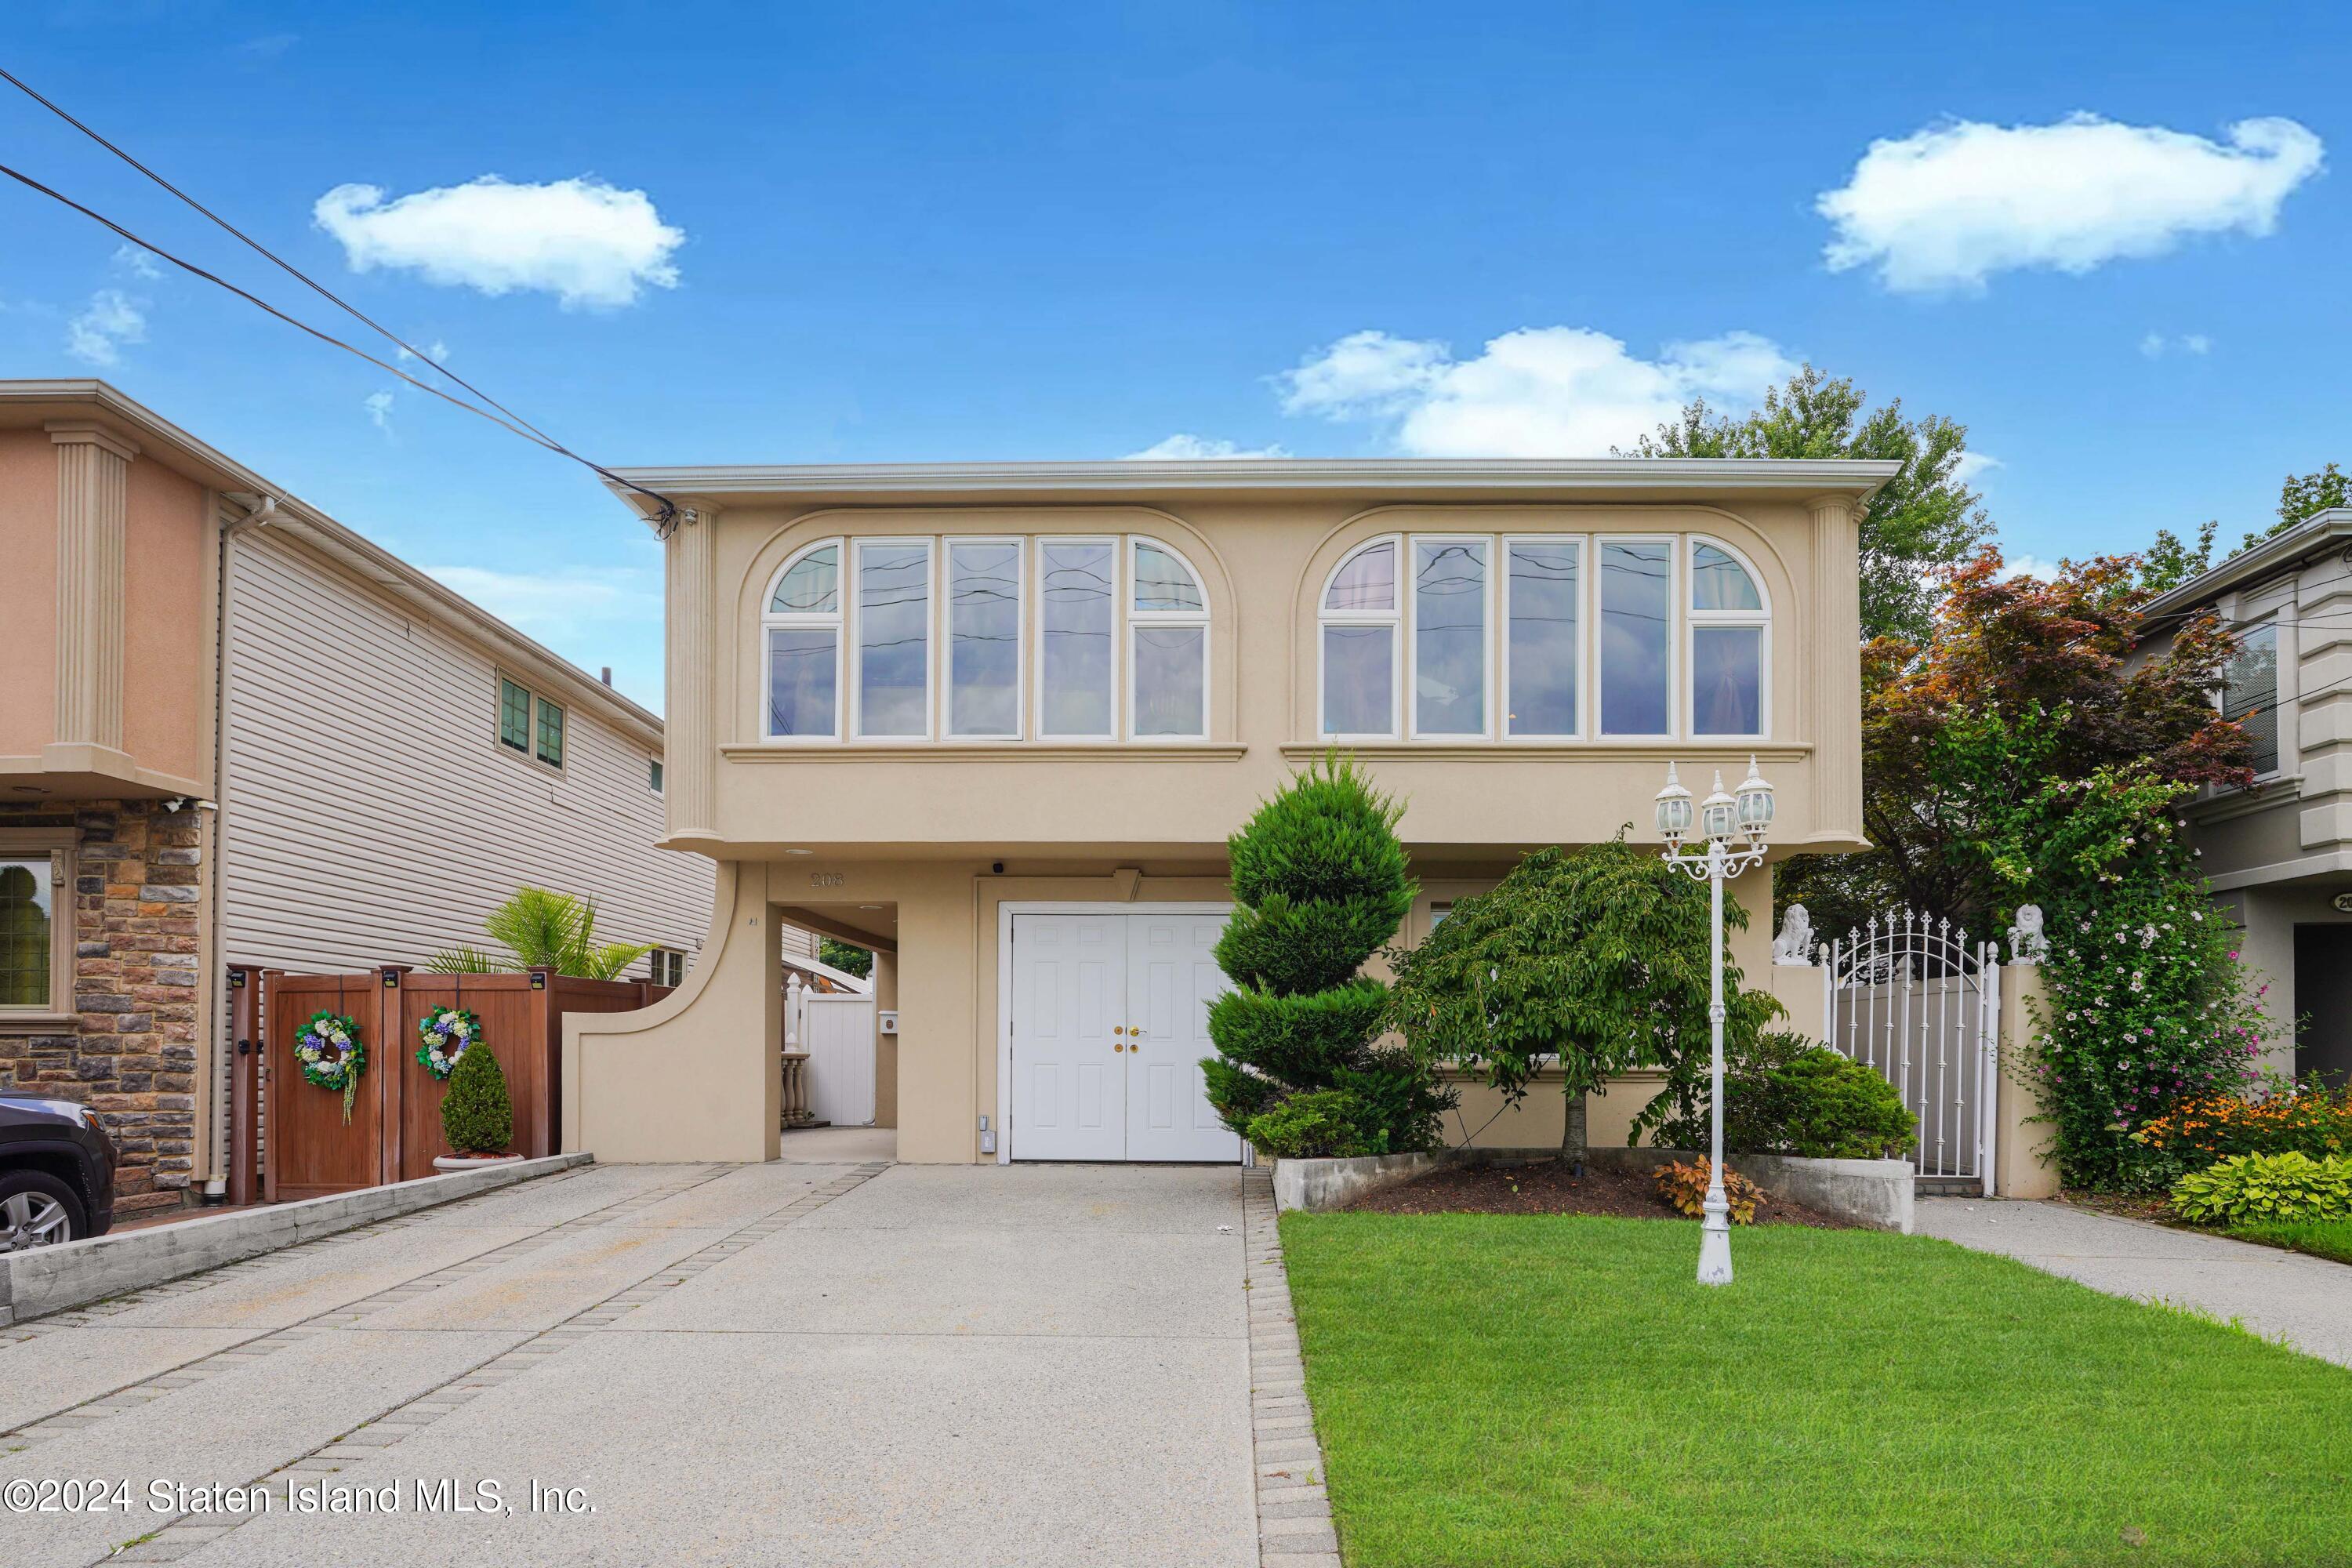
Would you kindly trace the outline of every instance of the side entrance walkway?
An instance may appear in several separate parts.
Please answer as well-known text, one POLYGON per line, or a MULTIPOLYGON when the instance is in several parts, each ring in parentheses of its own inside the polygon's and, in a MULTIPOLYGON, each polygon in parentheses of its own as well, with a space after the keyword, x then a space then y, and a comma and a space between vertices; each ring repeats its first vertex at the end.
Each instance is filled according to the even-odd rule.
POLYGON ((2195 1308, 2266 1336, 2279 1336, 2308 1354, 2352 1367, 2352 1266, 2057 1204, 1955 1198, 1921 1198, 1916 1205, 1916 1230, 1979 1250, 1998 1253, 2113 1295, 2195 1308))
POLYGON ((1231 1167, 893 1165, 809 1163, 758 1166, 592 1166, 268 1256, 39 1322, 0 1350, 0 1481, 117 1478, 131 1483, 129 1509, 0 1515, 0 1562, 7 1564, 430 1563, 440 1568, 597 1563, 1251 1568, 1337 1568, 1265 1178, 1231 1167), (288 1488, 367 1495, 348 1512, 289 1511, 288 1488), (227 1513, 218 1500, 261 1483, 275 1499, 267 1513, 227 1513), (181 1503, 153 1507, 155 1481, 181 1503))

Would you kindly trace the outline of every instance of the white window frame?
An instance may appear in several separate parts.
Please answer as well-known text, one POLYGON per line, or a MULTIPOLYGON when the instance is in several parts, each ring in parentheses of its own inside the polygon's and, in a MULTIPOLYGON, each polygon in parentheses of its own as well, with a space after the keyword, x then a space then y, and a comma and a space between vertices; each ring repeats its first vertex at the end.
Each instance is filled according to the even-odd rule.
POLYGON ((1593 704, 1590 731, 1597 742, 1642 743, 1679 740, 1685 736, 1685 703, 1681 687, 1686 679, 1687 659, 1684 643, 1687 618, 1683 610, 1688 536, 1670 533, 1612 532, 1591 535, 1592 607, 1589 647, 1593 666, 1593 704), (1602 552, 1612 544, 1665 544, 1669 577, 1666 597, 1668 619, 1667 637, 1666 729, 1652 732, 1614 732, 1605 730, 1605 716, 1601 710, 1604 672, 1602 552))
POLYGON ((1003 744, 1022 740, 1028 733, 1030 681, 1029 639, 1025 635, 1030 609, 1029 577, 1030 555, 1019 535, 943 535, 939 554, 939 635, 943 673, 942 714, 938 738, 949 744, 1003 744), (1013 551, 1015 694, 1013 725, 1009 732, 984 734, 958 734, 955 722, 954 624, 952 597, 954 578, 953 552, 963 546, 1009 547, 1013 551))
POLYGON ((1400 566, 1400 596, 1405 601, 1406 650, 1402 682, 1407 733, 1412 740, 1441 743, 1461 743, 1493 738, 1496 728, 1496 637, 1497 630, 1495 560, 1497 535, 1471 532, 1427 532, 1409 535, 1400 566), (1420 729, 1418 665, 1419 605, 1418 586, 1418 556, 1423 545, 1444 546, 1450 544, 1475 544, 1480 546, 1485 558, 1480 647, 1481 726, 1475 732, 1424 731, 1420 729))
POLYGON ((1205 580, 1188 555, 1166 541, 1148 535, 1127 535, 1123 551, 1119 650, 1126 662, 1124 725, 1121 731, 1129 741, 1148 744, 1205 743, 1213 728, 1211 710, 1213 643, 1210 596, 1205 580), (1197 627, 1202 631, 1201 690, 1202 728, 1197 734, 1139 734, 1135 730, 1140 698, 1135 687, 1141 662, 1136 653, 1137 630, 1155 626, 1197 627), (1137 559, 1146 545, 1172 558, 1190 576, 1202 607, 1196 611, 1147 611, 1136 608, 1137 559))
POLYGON ((1495 734, 1502 743, 1513 745, 1582 744, 1595 732, 1597 646, 1594 609, 1595 552, 1591 536, 1582 534, 1519 532, 1498 535, 1496 549, 1502 565, 1495 572, 1496 595, 1494 636, 1498 678, 1496 681, 1495 734), (1509 724, 1512 669, 1509 619, 1511 605, 1508 563, 1512 546, 1521 542, 1550 545, 1571 544, 1576 548, 1577 571, 1576 683, 1576 728, 1567 732, 1514 734, 1509 724))
POLYGON ((49 959, 50 994, 46 1006, 0 1005, 0 1033, 22 1033, 26 1027, 54 1026, 70 1022, 76 1016, 74 984, 78 920, 77 879, 78 831, 69 827, 38 828, 0 827, 0 858, 48 861, 52 926, 49 959))
POLYGON ((849 563, 843 574, 843 602, 849 629, 842 642, 842 656, 848 663, 849 683, 848 704, 842 720, 852 741, 882 744, 907 744, 938 739, 940 591, 938 582, 940 554, 937 535, 880 535, 852 537, 849 563), (862 554, 867 548, 899 548, 919 545, 924 552, 924 576, 927 586, 925 626, 923 727, 919 733, 866 734, 862 728, 862 658, 852 647, 853 638, 862 635, 862 554))
POLYGON ((771 576, 762 594, 758 653, 761 668, 759 731, 763 743, 781 745, 840 744, 848 710, 846 654, 849 639, 849 607, 853 595, 849 567, 851 541, 842 535, 814 541, 790 555, 771 576), (835 724, 831 734, 777 735, 767 732, 772 711, 772 667, 768 634, 771 629, 828 629, 835 631, 835 661, 834 673, 835 724), (783 577, 803 559, 829 546, 836 549, 836 608, 832 612, 774 612, 772 607, 783 577))
POLYGON ((1129 592, 1124 535, 1080 532, 1074 534, 1034 535, 1031 552, 1036 606, 1028 642, 1034 660, 1037 732, 1041 742, 1074 745, 1117 745, 1126 737, 1120 701, 1127 681, 1121 667, 1127 657, 1124 608, 1129 592), (1046 726, 1045 607, 1047 595, 1045 552, 1050 545, 1100 544, 1108 547, 1111 566, 1111 642, 1106 694, 1108 709, 1108 729, 1100 733, 1060 733, 1046 726))
POLYGON ((1361 542, 1346 551, 1328 571, 1317 591, 1315 627, 1318 733, 1324 739, 1344 742, 1393 741, 1398 738, 1412 658, 1406 606, 1410 601, 1412 571, 1409 535, 1383 534, 1361 542), (1330 725, 1325 630, 1333 626, 1386 626, 1391 629, 1391 694, 1388 728, 1380 731, 1337 731, 1330 725), (1392 547, 1396 563, 1394 605, 1388 610, 1330 610, 1327 604, 1337 577, 1358 557, 1384 543, 1392 547))
POLYGON ((1693 741, 1765 741, 1772 733, 1772 666, 1773 615, 1769 589, 1752 559, 1727 542, 1712 536, 1690 534, 1682 552, 1682 581, 1677 596, 1684 624, 1678 641, 1684 652, 1683 673, 1677 677, 1677 694, 1684 706, 1683 723, 1693 741), (1758 729, 1751 733, 1697 734, 1696 694, 1685 689, 1696 672, 1696 634, 1707 627, 1759 630, 1759 679, 1758 729), (1746 573, 1762 607, 1756 610, 1697 610, 1692 603, 1696 583, 1696 553, 1703 545, 1725 553, 1746 573))

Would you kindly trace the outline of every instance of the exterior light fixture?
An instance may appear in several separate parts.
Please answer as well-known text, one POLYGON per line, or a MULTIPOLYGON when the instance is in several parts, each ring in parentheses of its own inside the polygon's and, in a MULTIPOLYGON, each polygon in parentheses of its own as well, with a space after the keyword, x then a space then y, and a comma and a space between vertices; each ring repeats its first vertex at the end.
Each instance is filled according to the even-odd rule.
POLYGON ((1668 782, 1655 798, 1655 822, 1662 837, 1671 847, 1678 847, 1692 826, 1694 812, 1693 801, 1688 790, 1679 784, 1675 765, 1670 762, 1668 782))

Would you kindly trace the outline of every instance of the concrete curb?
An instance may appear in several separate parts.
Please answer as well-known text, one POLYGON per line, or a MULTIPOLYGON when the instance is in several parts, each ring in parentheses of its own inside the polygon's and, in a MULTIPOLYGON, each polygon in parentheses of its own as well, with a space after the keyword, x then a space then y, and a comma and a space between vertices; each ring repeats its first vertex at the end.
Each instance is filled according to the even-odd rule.
MULTIPOLYGON (((1343 1568, 1329 1506, 1327 1473, 1305 1387, 1303 1360, 1280 1236, 1273 1181, 1263 1165, 1244 1170, 1243 1182, 1253 1460, 1260 1568, 1343 1568)), ((1346 1164, 1352 1162, 1333 1161, 1307 1163, 1346 1164)))
MULTIPOLYGON (((1822 1159, 1759 1154, 1727 1155, 1726 1165, 1776 1196, 1868 1227, 1912 1235, 1915 1224, 1916 1172, 1911 1162, 1894 1160, 1822 1159)), ((1597 1147, 1588 1150, 1588 1164, 1651 1171, 1672 1162, 1694 1163, 1706 1157, 1700 1152, 1650 1148, 1597 1147)))
POLYGON ((1272 1189, 1276 1212, 1298 1210, 1315 1212, 1338 1208, 1358 1195, 1415 1178, 1437 1168, 1455 1152, 1447 1151, 1346 1158, 1280 1159, 1273 1161, 1272 1189))
POLYGON ((230 1264, 250 1257, 591 1163, 591 1153, 570 1152, 135 1230, 0 1257, 0 1327, 230 1264))

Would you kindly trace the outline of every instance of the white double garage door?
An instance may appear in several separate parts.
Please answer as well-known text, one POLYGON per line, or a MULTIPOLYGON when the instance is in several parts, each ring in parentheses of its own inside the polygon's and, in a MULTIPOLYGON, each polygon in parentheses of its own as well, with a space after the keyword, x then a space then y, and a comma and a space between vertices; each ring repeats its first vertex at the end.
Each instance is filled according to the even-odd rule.
POLYGON ((1214 1051, 1206 1028, 1207 1006, 1228 986, 1212 954, 1228 915, 1220 906, 1008 909, 1001 950, 1009 984, 1001 977, 1000 1111, 1003 1121, 999 1160, 1237 1162, 1242 1145, 1207 1102, 1200 1059, 1214 1051))

